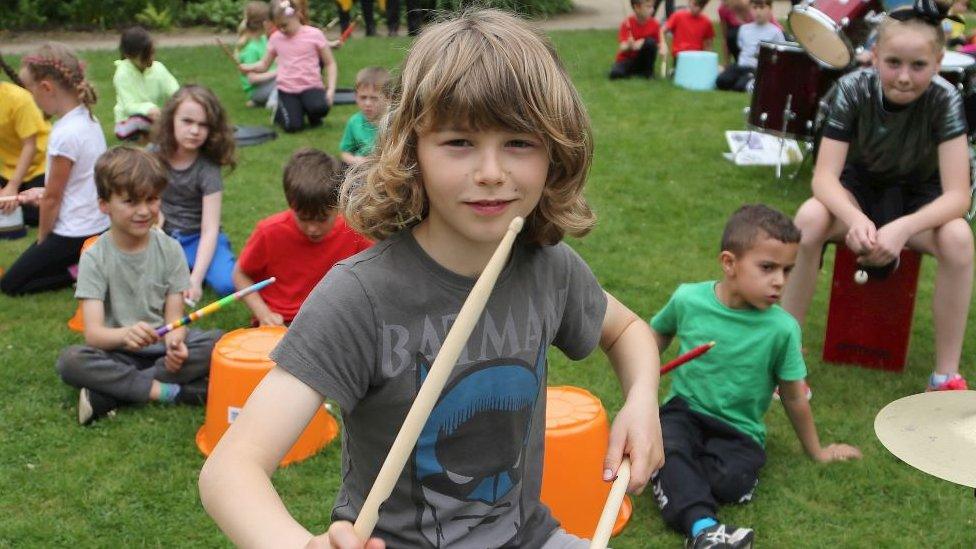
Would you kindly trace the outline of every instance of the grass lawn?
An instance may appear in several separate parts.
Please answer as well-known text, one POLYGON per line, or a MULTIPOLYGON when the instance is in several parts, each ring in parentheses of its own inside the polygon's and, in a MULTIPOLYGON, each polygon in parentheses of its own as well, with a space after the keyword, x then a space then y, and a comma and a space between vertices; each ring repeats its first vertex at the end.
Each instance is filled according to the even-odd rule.
MULTIPOLYGON (((204 459, 192 442, 204 410, 154 405, 121 411, 116 417, 82 429, 76 422, 77 391, 61 383, 52 366, 61 348, 82 339, 64 325, 76 306, 70 290, 14 299, 0 295, 0 522, 0 546, 213 546, 229 544, 199 504, 195 480, 204 459)), ((608 82, 605 77, 615 48, 613 32, 577 31, 555 33, 553 38, 592 115, 596 148, 587 194, 599 217, 598 227, 583 240, 571 243, 586 259, 604 286, 644 318, 656 313, 679 283, 718 277, 717 248, 724 220, 740 203, 762 201, 792 214, 809 193, 809 172, 794 180, 776 180, 771 169, 736 168, 720 157, 726 145, 722 130, 742 128, 745 94, 681 91, 662 81, 608 82)), ((804 336, 814 400, 813 405, 822 440, 851 442, 864 450, 864 461, 823 466, 806 459, 779 404, 769 411, 768 461, 754 502, 721 511, 723 520, 756 528, 761 546, 959 547, 973 545, 976 507, 971 490, 924 475, 893 458, 876 440, 872 426, 877 411, 891 400, 920 391, 933 364, 931 297, 935 263, 925 260, 907 372, 901 375, 823 364, 820 359, 831 260, 829 256, 804 336)), ((282 164, 296 147, 315 146, 335 154, 345 120, 356 111, 354 106, 336 107, 321 128, 241 150, 239 168, 226 178, 223 225, 238 252, 257 220, 285 207, 280 181, 282 164)), ((291 513, 315 533, 327 529, 331 503, 339 482, 339 448, 336 443, 312 459, 279 471, 273 479, 291 513)), ((235 72, 216 48, 161 49, 158 56, 182 82, 199 82, 214 88, 238 124, 266 124, 268 111, 245 109, 235 72)), ((617 382, 601 353, 573 364, 557 351, 551 355, 550 384, 583 386, 598 395, 612 414, 622 405, 617 382)), ((397 66, 410 42, 385 39, 354 40, 337 53, 341 86, 351 86, 356 70, 367 65, 397 66)), ((682 538, 664 527, 651 496, 637 497, 634 518, 614 547, 679 547, 682 538)), ((84 55, 101 96, 97 111, 107 134, 112 135, 112 51, 84 55)), ((230 329, 248 324, 245 307, 236 305, 200 323, 230 329)), ((9 267, 30 240, 0 241, 0 265, 9 267)), ((963 356, 971 356, 976 348, 968 339, 963 356)), ((969 359, 962 362, 974 380, 969 359)))

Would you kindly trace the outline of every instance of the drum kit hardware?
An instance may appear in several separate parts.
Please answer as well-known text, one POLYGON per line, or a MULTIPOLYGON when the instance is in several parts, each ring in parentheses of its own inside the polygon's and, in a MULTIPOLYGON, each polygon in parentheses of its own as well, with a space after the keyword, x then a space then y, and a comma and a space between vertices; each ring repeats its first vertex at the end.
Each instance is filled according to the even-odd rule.
MULTIPOLYGON (((750 104, 744 111, 747 129, 780 137, 781 147, 787 139, 794 139, 800 143, 803 155, 800 165, 790 177, 794 179, 810 157, 818 137, 825 96, 840 77, 857 66, 857 57, 864 49, 865 43, 887 13, 902 9, 911 9, 912 0, 805 0, 793 8, 788 17, 789 27, 797 42, 776 43, 761 42, 750 104)), ((976 125, 976 59, 964 54, 948 51, 944 55, 940 75, 958 88, 963 96, 967 119, 971 132, 976 125)), ((777 179, 781 174, 781 164, 776 167, 777 179)))

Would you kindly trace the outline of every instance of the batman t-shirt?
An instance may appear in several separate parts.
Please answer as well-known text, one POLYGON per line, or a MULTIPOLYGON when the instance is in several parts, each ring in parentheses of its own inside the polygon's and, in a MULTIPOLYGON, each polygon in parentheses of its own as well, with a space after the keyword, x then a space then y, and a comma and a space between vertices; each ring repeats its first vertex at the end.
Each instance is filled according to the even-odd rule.
MULTIPOLYGON (((375 533, 391 547, 540 547, 558 525, 540 500, 545 426, 546 351, 553 344, 574 360, 587 356, 598 344, 607 303, 605 295, 584 261, 565 243, 550 246, 515 245, 486 306, 422 432, 391 497, 381 507, 375 533)), ((343 419, 342 483, 334 506, 333 519, 354 521, 379 471, 393 441, 474 280, 445 269, 426 254, 407 229, 365 251, 336 265, 309 296, 284 339, 271 355, 278 365, 341 407, 343 419)))

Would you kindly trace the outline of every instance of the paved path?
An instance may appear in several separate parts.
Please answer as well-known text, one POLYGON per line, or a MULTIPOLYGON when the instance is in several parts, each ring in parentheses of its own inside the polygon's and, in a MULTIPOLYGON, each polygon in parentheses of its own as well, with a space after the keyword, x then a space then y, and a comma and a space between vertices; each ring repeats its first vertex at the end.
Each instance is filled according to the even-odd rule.
MULTIPOLYGON (((614 29, 631 12, 629 0, 575 0, 575 10, 571 13, 556 16, 536 23, 544 30, 598 29, 614 29)), ((0 53, 22 54, 31 50, 45 40, 57 40, 76 50, 115 50, 118 46, 118 36, 114 33, 95 33, 62 32, 48 34, 40 39, 28 34, 0 34, 0 53)), ((227 42, 235 38, 229 33, 215 33, 201 29, 182 31, 175 33, 153 33, 157 46, 164 47, 210 45, 218 36, 227 42)), ((791 4, 786 1, 779 1, 774 4, 774 12, 780 21, 784 21, 791 4)), ((717 9, 721 0, 711 0, 705 10, 712 20, 717 20, 717 9)), ((687 4, 686 0, 675 0, 678 6, 687 4)), ((663 17, 663 6, 658 15, 663 17)))

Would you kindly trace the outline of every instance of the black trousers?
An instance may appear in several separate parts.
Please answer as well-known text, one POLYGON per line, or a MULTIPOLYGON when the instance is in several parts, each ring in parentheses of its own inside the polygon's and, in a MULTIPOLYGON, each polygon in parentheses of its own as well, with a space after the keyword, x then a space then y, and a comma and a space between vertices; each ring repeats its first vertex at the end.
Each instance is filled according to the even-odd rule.
POLYGON ((313 88, 294 94, 278 90, 278 105, 275 115, 275 122, 282 127, 285 131, 290 133, 300 131, 304 125, 304 118, 307 117, 310 125, 314 127, 320 125, 324 117, 328 114, 330 107, 327 101, 325 90, 320 88, 313 88))
MULTIPOLYGON (((673 14, 675 10, 675 5, 674 0, 663 0, 665 7, 665 20, 673 14)), ((655 0, 654 7, 652 13, 652 17, 656 17, 657 12, 662 0, 655 0)))
POLYGON ((81 249, 84 242, 91 235, 79 237, 66 237, 51 233, 41 244, 33 243, 10 267, 0 280, 0 291, 8 295, 16 295, 56 289, 70 286, 75 280, 68 271, 69 267, 78 263, 81 249))
POLYGON ((723 72, 716 78, 716 87, 721 90, 745 91, 750 80, 754 79, 755 69, 751 68, 742 67, 737 64, 729 64, 723 72))
POLYGON ((658 50, 657 41, 647 38, 635 57, 614 63, 609 74, 610 79, 626 78, 635 75, 650 78, 654 78, 654 67, 658 50))
MULTIPOLYGON (((39 222, 39 208, 35 206, 25 204, 21 206, 24 222, 27 226, 37 227, 39 222)), ((19 185, 19 191, 23 191, 30 188, 43 187, 45 182, 45 174, 40 174, 32 179, 24 181, 19 185)), ((0 187, 6 186, 8 182, 6 178, 0 177, 0 187)))
MULTIPOLYGON (((419 34, 420 29, 425 19, 425 14, 426 10, 422 9, 421 0, 405 0, 408 33, 411 37, 419 34)), ((386 6, 387 10, 386 14, 388 30, 392 33, 397 32, 399 28, 400 16, 400 0, 387 0, 386 6)))
POLYGON ((730 58, 730 65, 733 58, 737 60, 740 53, 740 49, 737 42, 738 31, 740 27, 729 27, 725 37, 726 45, 730 58))
MULTIPOLYGON (((359 0, 359 2, 365 24, 365 34, 368 36, 374 36, 376 32, 375 27, 374 0, 359 0)), ((351 12, 343 11, 337 4, 337 8, 340 26, 343 32, 348 28, 351 22, 351 12)))
POLYGON ((764 449, 746 434, 719 420, 690 410, 686 402, 676 396, 660 409, 665 455, 665 465, 653 478, 653 492, 665 522, 684 535, 689 535, 692 525, 697 519, 707 516, 717 517, 718 504, 744 503, 750 500, 758 481, 758 473, 766 459, 764 449))

